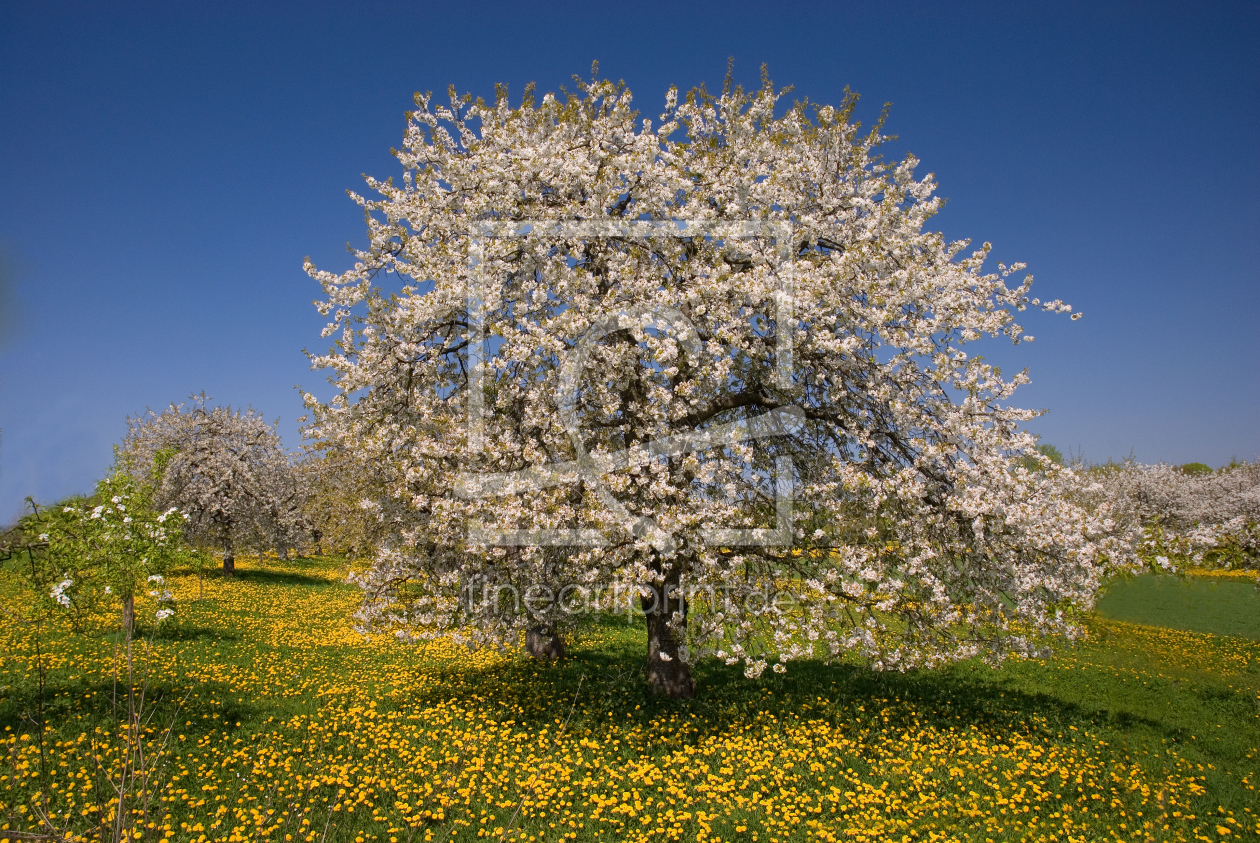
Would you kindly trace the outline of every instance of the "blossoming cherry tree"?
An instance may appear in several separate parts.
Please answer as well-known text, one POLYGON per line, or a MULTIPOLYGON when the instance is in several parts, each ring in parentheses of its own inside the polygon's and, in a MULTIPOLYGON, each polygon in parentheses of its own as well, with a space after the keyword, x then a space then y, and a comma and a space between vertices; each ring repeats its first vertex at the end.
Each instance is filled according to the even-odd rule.
POLYGON ((211 407, 205 395, 195 396, 191 406, 173 404, 166 410, 129 419, 129 430, 121 449, 136 475, 158 477, 155 499, 160 506, 175 506, 190 515, 185 534, 192 543, 222 547, 224 574, 234 574, 235 549, 243 544, 266 547, 297 542, 304 528, 298 484, 302 477, 295 471, 275 429, 254 410, 234 411, 229 407, 211 407))
POLYGON ((855 96, 836 107, 784 103, 769 81, 756 91, 669 93, 657 122, 639 117, 624 86, 594 80, 566 96, 527 97, 515 108, 502 90, 493 104, 452 95, 449 107, 418 94, 401 150, 402 182, 367 180, 379 198, 355 197, 367 213, 369 241, 345 273, 306 268, 324 288, 320 308, 337 343, 312 363, 329 372, 337 393, 326 403, 309 396, 313 435, 387 471, 389 491, 365 503, 388 531, 363 585, 363 626, 502 647, 533 628, 564 634, 597 599, 630 593, 645 615, 648 683, 658 694, 692 696, 691 665, 704 656, 742 664, 749 677, 796 659, 861 655, 878 669, 903 669, 970 657, 1035 653, 1047 635, 1073 635, 1108 566, 1127 560, 1128 544, 1105 520, 1058 493, 1069 474, 1038 454, 1021 424, 1035 415, 1007 403, 1025 375, 1007 378, 967 349, 983 336, 1028 340, 1014 315, 1030 306, 1065 313, 1069 306, 1029 298, 1031 278, 1007 285, 1020 265, 984 271, 989 245, 971 252, 924 227, 940 206, 931 176, 915 177, 916 158, 886 164, 879 158, 880 126, 863 133, 852 119, 855 96))

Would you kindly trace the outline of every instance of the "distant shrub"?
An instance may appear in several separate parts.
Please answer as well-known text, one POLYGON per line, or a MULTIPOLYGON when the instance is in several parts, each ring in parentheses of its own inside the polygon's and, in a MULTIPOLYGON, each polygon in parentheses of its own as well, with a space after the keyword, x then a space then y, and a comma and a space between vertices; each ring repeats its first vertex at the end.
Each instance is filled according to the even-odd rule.
POLYGON ((1048 458, 1057 465, 1064 465, 1064 458, 1061 452, 1055 446, 1048 444, 1042 444, 1037 446, 1037 452, 1048 458))
MULTIPOLYGON (((1036 446, 1036 452, 1041 456, 1049 459, 1053 464, 1061 466, 1065 464, 1062 453, 1055 446, 1047 444, 1040 444, 1036 446)), ((1025 455, 1020 461, 1022 466, 1032 473, 1043 469, 1043 464, 1038 458, 1031 455, 1025 455)))

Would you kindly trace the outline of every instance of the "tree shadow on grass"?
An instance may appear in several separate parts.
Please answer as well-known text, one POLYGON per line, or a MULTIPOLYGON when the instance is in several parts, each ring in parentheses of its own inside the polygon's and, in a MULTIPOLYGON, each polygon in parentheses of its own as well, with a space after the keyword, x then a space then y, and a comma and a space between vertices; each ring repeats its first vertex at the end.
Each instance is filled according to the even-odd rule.
MULTIPOLYGON (((1062 685, 1062 692, 1022 689, 1011 672, 968 663, 935 670, 887 673, 854 664, 828 665, 818 661, 794 661, 785 674, 767 673, 755 680, 746 679, 741 668, 707 660, 696 667, 697 697, 687 701, 650 695, 644 682, 642 657, 633 653, 628 642, 595 647, 574 647, 569 658, 553 665, 521 657, 485 668, 438 667, 405 695, 406 702, 434 705, 450 699, 476 700, 479 707, 503 713, 496 719, 513 720, 525 728, 551 726, 572 717, 573 728, 620 729, 633 724, 643 728, 659 752, 754 725, 776 729, 813 722, 881 731, 933 728, 945 731, 975 727, 997 735, 1035 731, 1068 741, 1071 728, 1121 732, 1154 742, 1186 743, 1193 722, 1170 709, 1166 717, 1158 707, 1130 709, 1087 694, 1094 676, 1074 677, 1062 685)), ((1179 705, 1198 711, 1201 706, 1244 708, 1252 702, 1240 693, 1223 699, 1219 687, 1184 688, 1179 705)))
POLYGON ((209 581, 226 582, 251 579, 282 584, 309 585, 315 584, 322 585, 341 583, 340 575, 329 575, 329 565, 326 559, 307 557, 292 557, 286 560, 270 559, 257 560, 251 557, 238 557, 234 575, 225 575, 217 562, 205 568, 187 567, 176 568, 169 573, 175 576, 182 576, 195 580, 199 578, 209 581))
MULTIPOLYGON (((166 642, 185 642, 210 641, 240 643, 243 639, 239 631, 214 626, 196 625, 180 619, 178 614, 174 622, 166 622, 156 629, 148 623, 138 621, 133 632, 133 646, 137 654, 142 653, 147 645, 152 644, 156 645, 166 642)), ((85 635, 88 639, 119 648, 120 658, 125 642, 122 631, 117 628, 80 630, 80 634, 85 635)))
MULTIPOLYGON (((113 731, 128 718, 127 678, 86 681, 50 671, 41 696, 37 678, 33 675, 7 689, 0 703, 0 730, 11 729, 17 733, 34 733, 41 708, 47 732, 64 734, 90 732, 97 726, 104 726, 113 731)), ((177 731, 191 738, 213 730, 235 730, 240 722, 244 731, 249 731, 250 721, 261 720, 268 710, 249 700, 238 700, 226 684, 201 684, 192 689, 157 681, 146 682, 141 674, 134 677, 136 700, 143 693, 141 718, 159 731, 177 725, 177 731)))
POLYGON ((308 586, 328 586, 337 584, 338 580, 318 576, 314 576, 293 571, 278 570, 271 568, 239 568, 233 577, 223 577, 223 581, 230 582, 234 580, 244 582, 252 582, 271 585, 308 586))
POLYGON ((231 643, 238 643, 242 641, 240 633, 217 627, 186 625, 180 625, 163 626, 158 634, 154 638, 155 643, 167 641, 176 642, 186 642, 209 641, 231 643))

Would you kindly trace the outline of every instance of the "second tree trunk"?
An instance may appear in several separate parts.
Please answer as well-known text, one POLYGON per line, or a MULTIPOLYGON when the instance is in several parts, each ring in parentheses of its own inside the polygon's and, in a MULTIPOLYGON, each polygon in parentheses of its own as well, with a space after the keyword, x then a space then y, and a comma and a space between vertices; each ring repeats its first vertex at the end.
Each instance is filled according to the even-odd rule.
POLYGON ((657 587, 653 586, 651 595, 642 597, 641 604, 644 610, 648 635, 648 653, 645 671, 649 689, 655 694, 676 698, 691 698, 695 696, 695 684, 688 665, 681 656, 676 638, 669 624, 673 611, 680 611, 685 623, 686 607, 681 597, 666 586, 657 587))

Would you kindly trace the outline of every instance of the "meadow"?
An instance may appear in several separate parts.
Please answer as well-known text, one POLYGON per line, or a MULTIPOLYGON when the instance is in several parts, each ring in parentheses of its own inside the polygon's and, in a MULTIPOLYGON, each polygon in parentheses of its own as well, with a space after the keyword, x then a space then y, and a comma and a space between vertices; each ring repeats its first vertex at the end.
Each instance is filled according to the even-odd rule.
MULTIPOLYGON (((144 752, 144 773, 123 784, 124 800, 145 817, 133 839, 160 841, 563 841, 823 841, 1222 840, 1260 838, 1260 598, 1252 577, 1121 582, 1103 600, 1087 640, 1044 661, 1011 662, 996 670, 973 662, 934 672, 880 675, 857 665, 800 664, 752 682, 722 663, 699 666, 697 700, 650 698, 641 680, 643 629, 623 618, 591 622, 559 664, 533 662, 518 652, 470 652, 445 643, 413 644, 356 634, 350 624, 358 593, 337 560, 238 559, 237 579, 173 577, 178 613, 155 634, 141 628, 132 671, 145 694, 135 733, 144 752)), ((125 674, 117 631, 19 623, 17 612, 0 631, 0 841, 28 839, 52 829, 66 839, 99 839, 116 805, 128 740, 125 674)), ((7 605, 23 605, 16 583, 0 583, 7 605)))

